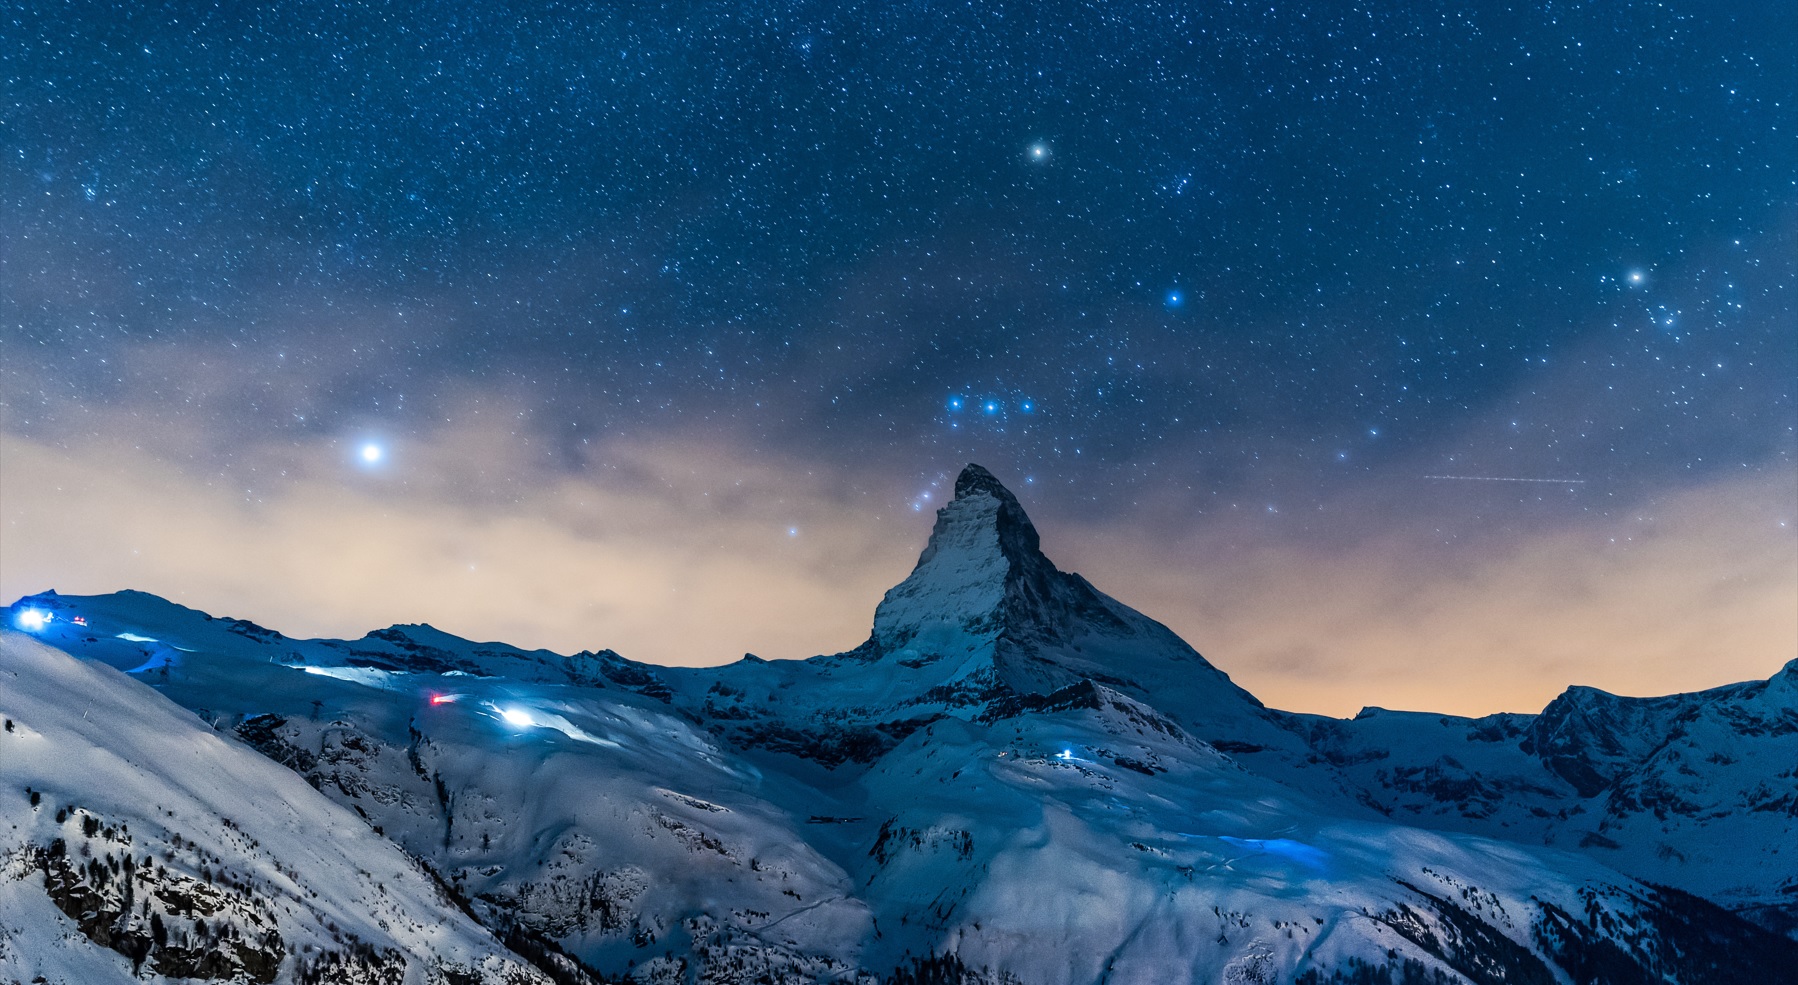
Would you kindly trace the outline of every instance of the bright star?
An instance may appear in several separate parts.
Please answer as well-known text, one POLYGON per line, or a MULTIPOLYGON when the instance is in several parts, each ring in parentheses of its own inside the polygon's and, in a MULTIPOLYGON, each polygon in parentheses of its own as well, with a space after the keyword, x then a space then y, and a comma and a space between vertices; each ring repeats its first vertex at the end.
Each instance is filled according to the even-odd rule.
POLYGON ((985 402, 983 409, 986 413, 991 414, 998 412, 999 408, 999 405, 997 401, 989 400, 985 402))
POLYGON ((1165 303, 1168 308, 1178 308, 1182 306, 1184 302, 1184 296, 1180 291, 1175 290, 1167 293, 1165 299, 1165 303))
POLYGON ((1034 162, 1045 162, 1049 160, 1052 155, 1052 150, 1045 142, 1038 142, 1031 145, 1028 152, 1030 160, 1034 162))
POLYGON ((384 453, 382 448, 377 444, 370 442, 365 444, 360 448, 359 455, 363 462, 369 464, 375 464, 381 460, 384 453))

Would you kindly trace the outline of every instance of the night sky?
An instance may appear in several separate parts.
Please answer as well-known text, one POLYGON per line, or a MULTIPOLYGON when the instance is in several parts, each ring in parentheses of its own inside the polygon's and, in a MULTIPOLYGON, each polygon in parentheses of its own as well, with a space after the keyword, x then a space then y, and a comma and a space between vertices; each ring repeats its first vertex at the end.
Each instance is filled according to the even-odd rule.
POLYGON ((458 3, 9 4, 0 21, 0 401, 0 591, 141 589, 297 634, 355 635, 394 622, 428 621, 461 635, 679 664, 835 652, 861 642, 881 592, 908 571, 960 466, 980 461, 1018 492, 1056 562, 1172 627, 1271 705, 1344 715, 1367 703, 1468 713, 1536 709, 1571 682, 1641 695, 1768 676, 1798 651, 1798 6, 1769 0, 1557 3, 708 3, 582 5, 458 3))

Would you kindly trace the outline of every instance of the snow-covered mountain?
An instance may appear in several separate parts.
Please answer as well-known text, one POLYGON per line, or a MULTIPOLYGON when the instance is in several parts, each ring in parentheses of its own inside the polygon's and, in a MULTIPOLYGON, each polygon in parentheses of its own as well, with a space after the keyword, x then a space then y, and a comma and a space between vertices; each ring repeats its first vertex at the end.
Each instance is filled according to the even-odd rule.
MULTIPOLYGON (((1626 873, 1705 896, 1773 928, 1791 933, 1798 919, 1798 660, 1768 679, 1666 697, 1628 698, 1585 687, 1571 687, 1537 715, 1495 715, 1477 719, 1365 709, 1352 721, 1292 715, 1289 724, 1334 768, 1339 789, 1395 821, 1531 843, 1576 848, 1626 873)), ((1256 756, 1241 757, 1253 768, 1256 756)))
MULTIPOLYGON (((1798 943, 1776 932, 1798 899, 1798 662, 1767 681, 1651 700, 1573 688, 1540 714, 1471 719, 1369 710, 1349 722, 1269 710, 1167 629, 1050 564, 1019 501, 983 468, 967 468, 913 572, 881 601, 868 642, 841 655, 700 669, 649 667, 604 650, 567 656, 460 639, 424 626, 394 626, 353 641, 301 640, 136 593, 22 598, 10 614, 43 613, 31 635, 6 634, 0 708, 16 724, 0 740, 0 794, 14 797, 0 857, 0 980, 101 981, 131 976, 135 951, 117 945, 156 910, 91 908, 50 858, 64 858, 90 894, 121 879, 97 874, 67 833, 89 816, 130 834, 190 880, 207 867, 221 896, 279 930, 282 948, 213 978, 302 981, 326 950, 385 956, 406 979, 716 982, 1498 982, 1771 981, 1798 965, 1798 943), (104 695, 102 725, 81 718, 104 695)), ((194 977, 150 958, 143 976, 194 977)), ((233 916, 240 938, 265 925, 233 916)))
POLYGON ((0 772, 6 786, 0 831, 0 979, 100 983, 144 977, 316 982, 386 982, 411 968, 406 980, 457 985, 476 982, 547 983, 548 979, 510 953, 488 930, 460 911, 427 870, 352 812, 320 796, 294 773, 218 733, 146 686, 107 668, 81 662, 14 632, 0 638, 0 772))

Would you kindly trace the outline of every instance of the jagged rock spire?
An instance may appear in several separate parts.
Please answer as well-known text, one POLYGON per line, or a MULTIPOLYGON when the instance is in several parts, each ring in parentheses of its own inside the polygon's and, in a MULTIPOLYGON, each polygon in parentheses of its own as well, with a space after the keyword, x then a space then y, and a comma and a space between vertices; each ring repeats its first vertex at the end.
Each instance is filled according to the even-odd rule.
POLYGON ((958 474, 954 490, 955 499, 979 493, 991 495, 1016 503, 1015 497, 986 469, 978 464, 970 463, 958 474))
POLYGON ((929 542, 908 578, 887 592, 876 611, 871 639, 855 652, 861 659, 890 659, 921 674, 927 665, 939 668, 927 674, 972 694, 1046 693, 1085 679, 1140 695, 1171 688, 1185 694, 1190 708, 1216 714, 1223 703, 1236 712, 1259 705, 1164 626, 1103 595, 1079 575, 1061 571, 1041 552, 1038 533, 1015 496, 990 471, 971 463, 957 477, 954 499, 939 510, 929 542))
POLYGON ((984 542, 988 532, 996 535, 993 544, 1012 566, 1054 568, 1041 553, 1039 535, 1016 497, 990 472, 978 464, 969 463, 956 478, 954 500, 939 512, 930 540, 920 557, 917 568, 921 569, 934 561, 940 544, 952 542, 966 544, 971 536, 984 542))
POLYGON ((1047 633, 1079 609, 1079 616, 1104 622, 1116 620, 1081 578, 1060 572, 1041 551, 1039 535, 1018 500, 990 471, 971 463, 957 476, 954 500, 939 510, 930 540, 909 577, 889 591, 875 614, 874 642, 888 652, 904 647, 960 649, 995 642, 1002 634, 1015 640, 1047 633))
POLYGON ((1027 540, 1034 547, 1038 537, 1015 497, 986 469, 971 464, 957 477, 954 500, 939 510, 929 541, 910 575, 887 593, 875 614, 874 642, 886 651, 909 645, 920 634, 947 637, 951 631, 989 637, 999 628, 992 623, 1014 561, 1007 549, 1027 540), (1001 538, 1001 526, 1029 531, 1027 539, 1016 534, 1001 538))

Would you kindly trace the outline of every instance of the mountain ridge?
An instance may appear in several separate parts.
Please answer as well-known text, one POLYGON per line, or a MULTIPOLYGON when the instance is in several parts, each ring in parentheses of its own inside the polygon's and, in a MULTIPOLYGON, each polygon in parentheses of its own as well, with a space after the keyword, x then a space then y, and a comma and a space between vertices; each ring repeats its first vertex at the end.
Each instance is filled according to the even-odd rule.
POLYGON ((1051 564, 1022 505, 991 473, 970 465, 912 572, 881 600, 868 642, 842 654, 696 668, 655 667, 603 650, 568 655, 469 641, 421 624, 396 624, 352 640, 295 640, 243 620, 221 619, 140 593, 20 599, 54 616, 37 637, 161 693, 219 734, 300 775, 307 789, 364 817, 506 942, 537 951, 537 972, 573 975, 552 954, 640 982, 711 981, 753 966, 770 981, 896 982, 926 966, 962 983, 1020 980, 1030 985, 1200 977, 1245 982, 1350 981, 1358 966, 1450 980, 1551 980, 1606 961, 1646 980, 1731 981, 1719 961, 1798 958, 1790 939, 1750 928, 1707 899, 1789 934, 1798 876, 1780 850, 1798 829, 1789 775, 1798 759, 1798 660, 1765 681, 1643 700, 1572 688, 1540 713, 1469 718, 1379 710, 1340 720, 1268 709, 1167 629, 1051 564))

